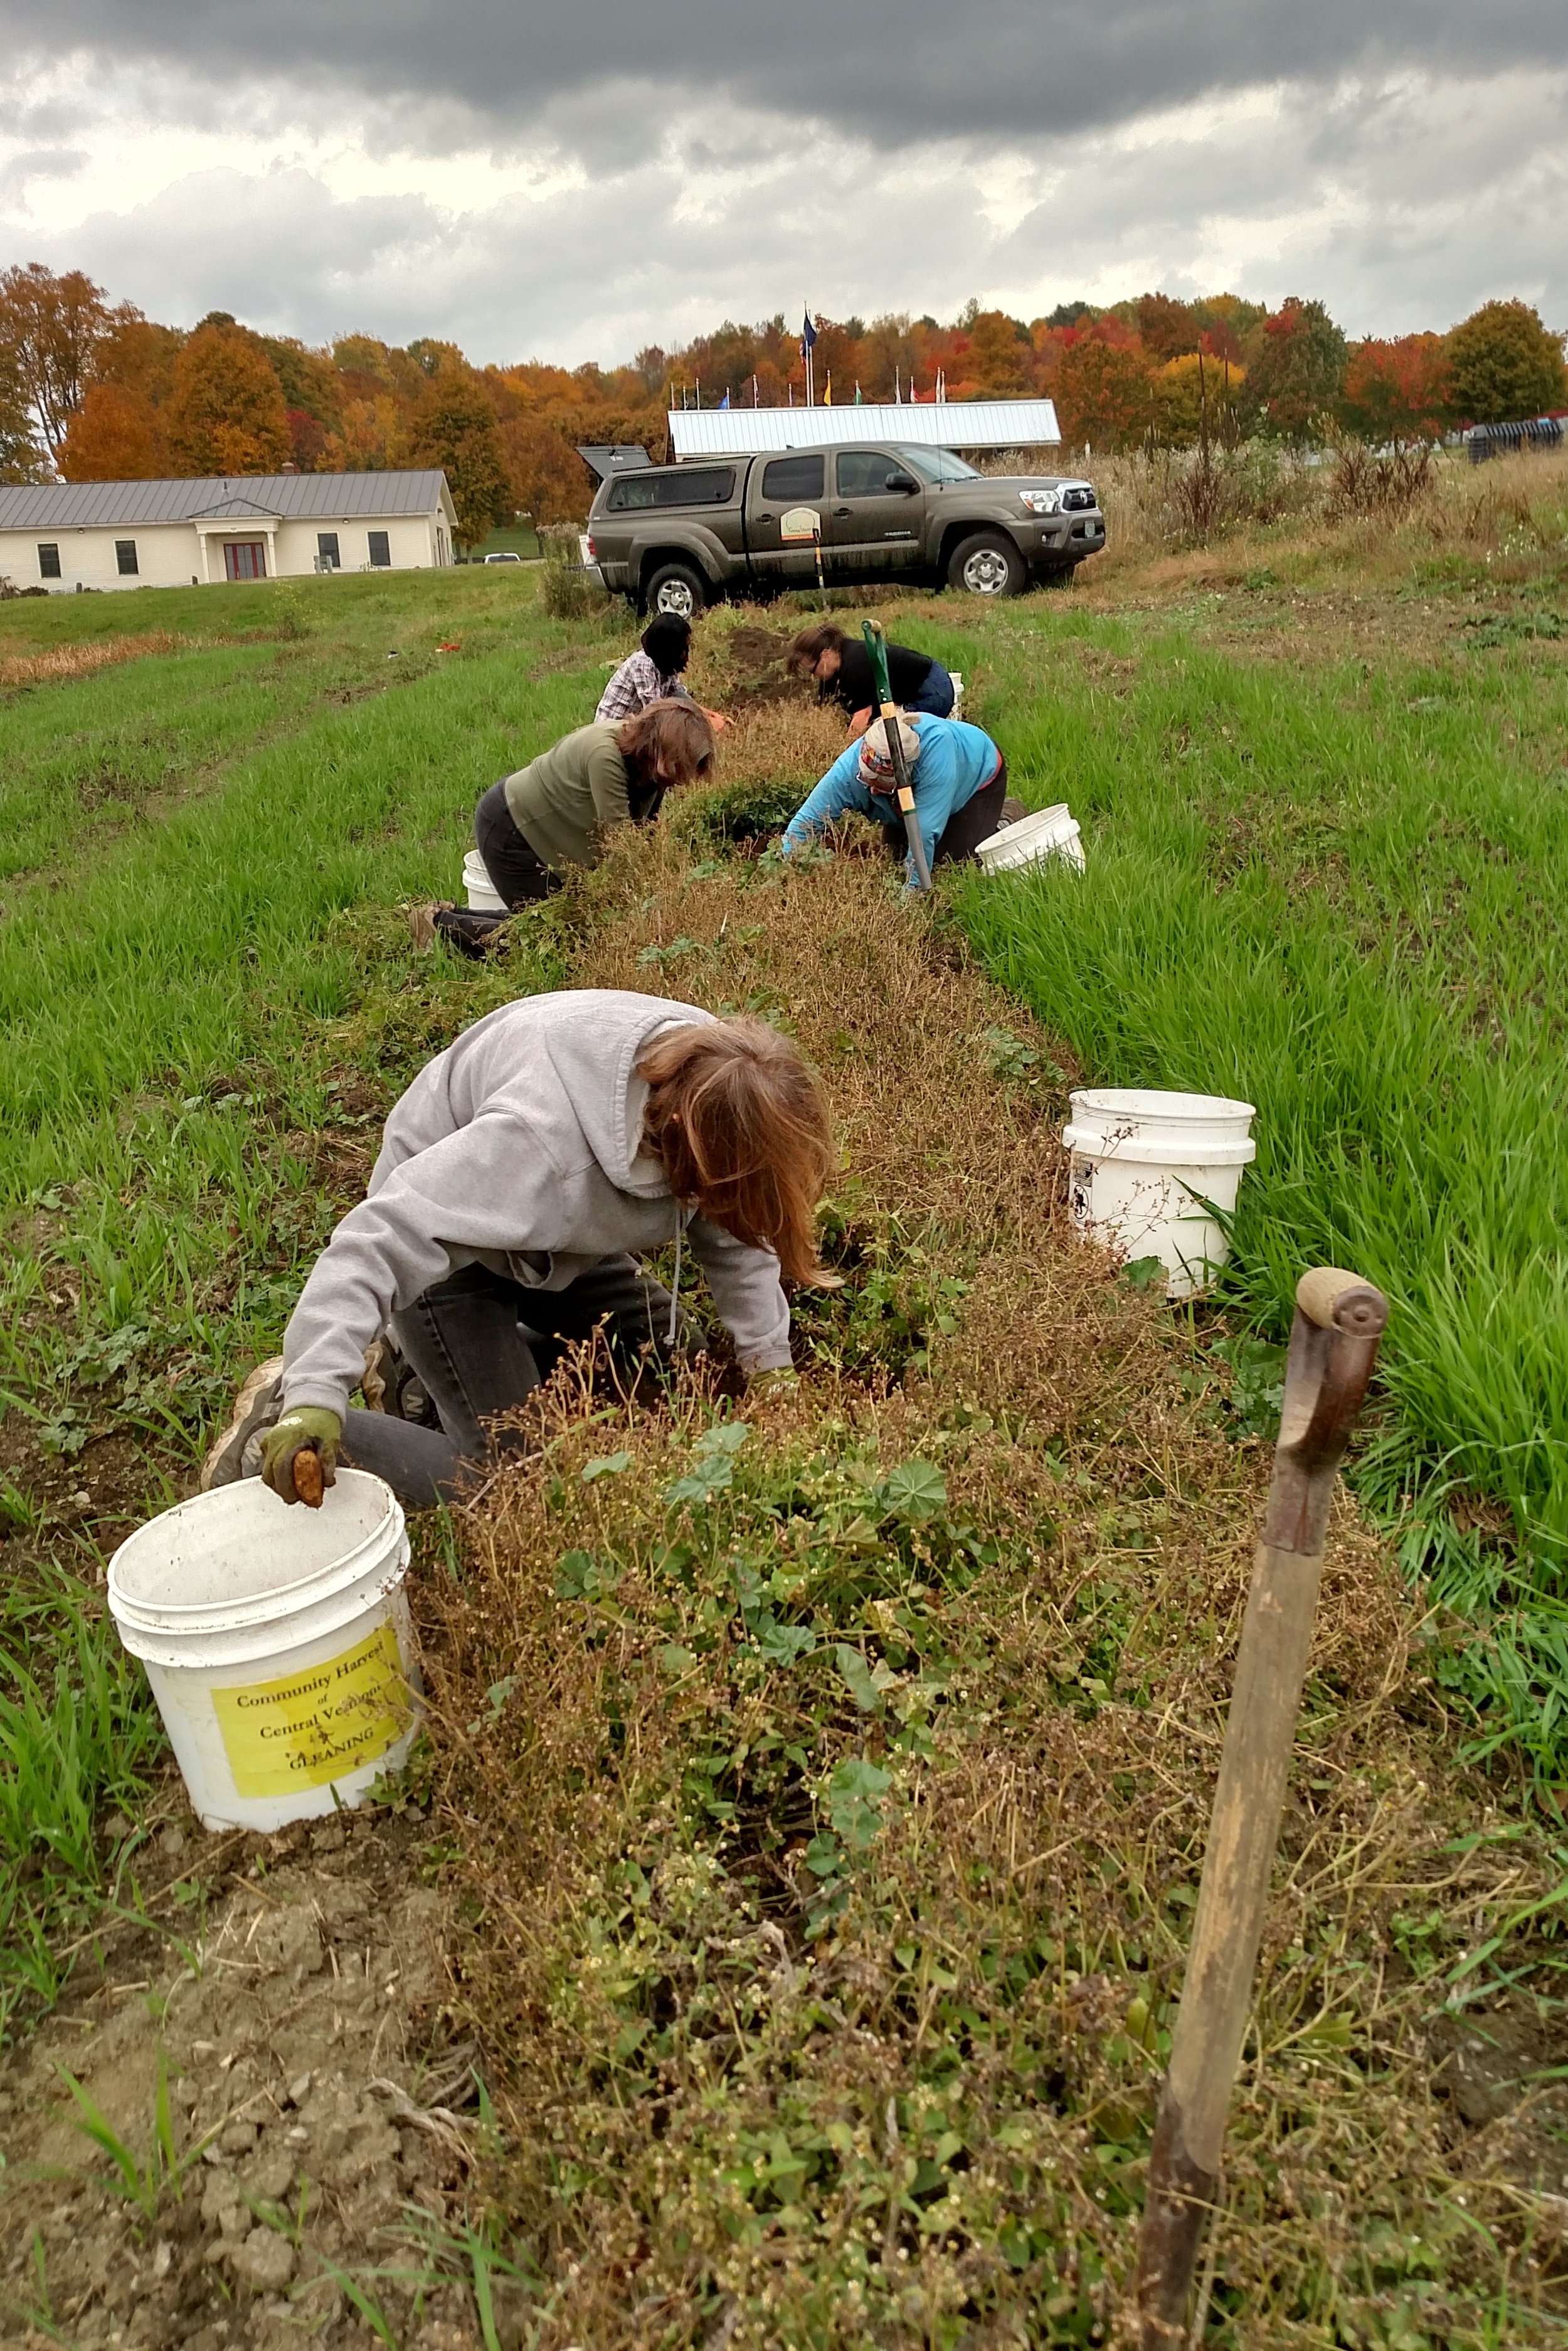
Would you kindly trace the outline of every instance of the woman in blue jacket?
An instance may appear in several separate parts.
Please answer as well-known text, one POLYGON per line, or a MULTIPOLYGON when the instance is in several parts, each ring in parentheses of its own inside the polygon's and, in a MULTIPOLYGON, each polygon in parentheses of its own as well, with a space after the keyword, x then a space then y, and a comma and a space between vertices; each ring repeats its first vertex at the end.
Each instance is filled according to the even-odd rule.
MULTIPOLYGON (((923 714, 900 713, 896 719, 928 865, 956 859, 972 859, 977 843, 992 836, 1002 820, 1007 788, 1006 761, 998 747, 982 729, 969 723, 923 714)), ((847 747, 791 819, 779 846, 787 857, 852 810, 883 825, 890 854, 905 851, 904 821, 895 799, 895 779, 883 722, 876 718, 861 739, 847 747)), ((908 879, 915 882, 911 861, 905 856, 908 879)))

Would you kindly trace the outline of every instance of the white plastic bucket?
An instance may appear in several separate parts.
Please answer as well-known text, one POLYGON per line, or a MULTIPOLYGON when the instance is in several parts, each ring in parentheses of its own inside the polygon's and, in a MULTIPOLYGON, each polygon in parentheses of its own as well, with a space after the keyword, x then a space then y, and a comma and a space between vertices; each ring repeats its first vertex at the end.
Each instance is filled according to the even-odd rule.
POLYGON ((1254 1106, 1229 1099, 1137 1089, 1073 1092, 1063 1142, 1071 1155, 1069 1195, 1071 1216, 1082 1235, 1112 1248, 1128 1262, 1156 1256, 1166 1267, 1167 1296, 1191 1296, 1209 1284, 1228 1253, 1226 1233, 1208 1205, 1228 1216, 1234 1209, 1243 1169, 1257 1155, 1249 1132, 1254 1106))
POLYGON ((1020 868, 1053 856, 1061 857, 1082 872, 1085 863, 1079 826, 1064 803, 1028 816, 1004 827, 977 845, 976 855, 988 872, 1020 868))
POLYGON ((206 1827, 266 1830, 361 1802, 376 1780, 404 1761, 416 1729, 417 1667, 403 1580, 410 1554, 402 1510, 387 1485, 371 1474, 340 1467, 319 1510, 286 1505, 255 1477, 199 1494, 152 1520, 119 1547, 109 1564, 108 1602, 125 1647, 143 1663, 193 1807, 206 1827))
POLYGON ((965 681, 963 673, 950 670, 949 674, 953 685, 955 697, 952 710, 948 715, 953 720, 961 720, 963 716, 963 707, 965 681))
POLYGON ((465 857, 464 880, 468 907, 473 910, 498 913, 507 912, 507 902, 495 888, 479 852, 476 849, 468 852, 465 857))

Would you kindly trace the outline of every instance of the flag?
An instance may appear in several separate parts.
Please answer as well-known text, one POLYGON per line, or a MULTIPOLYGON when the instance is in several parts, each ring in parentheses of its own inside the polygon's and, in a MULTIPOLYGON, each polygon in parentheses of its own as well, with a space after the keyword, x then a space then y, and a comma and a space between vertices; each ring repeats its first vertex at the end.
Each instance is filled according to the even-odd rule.
POLYGON ((831 369, 827 371, 826 385, 822 404, 831 406, 832 402, 831 378, 831 369))
POLYGON ((803 358, 809 354, 818 340, 817 330, 813 327, 809 309, 804 312, 800 343, 800 348, 803 358))
POLYGON ((727 387, 718 404, 720 410, 727 411, 731 404, 730 392, 727 387))

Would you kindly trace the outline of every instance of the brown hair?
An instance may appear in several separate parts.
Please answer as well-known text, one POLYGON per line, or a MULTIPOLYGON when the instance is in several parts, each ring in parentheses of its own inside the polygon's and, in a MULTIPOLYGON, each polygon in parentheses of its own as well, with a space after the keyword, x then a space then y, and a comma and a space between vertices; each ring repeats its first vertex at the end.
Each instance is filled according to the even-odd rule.
POLYGON ((787 660, 787 667, 791 674, 803 676, 811 674, 821 655, 827 651, 837 651, 841 655, 852 641, 842 630, 831 622, 823 622, 800 632, 792 642, 787 660))
POLYGON ((710 771, 716 754, 715 736, 706 716, 696 704, 682 696, 656 700, 616 727, 616 742, 624 758, 646 778, 664 785, 683 785, 710 771))
POLYGON ((758 1019, 743 1015, 669 1030, 645 1048, 635 1066, 652 1089, 644 1115, 644 1141, 661 1160, 677 1199, 695 1202, 706 1217, 751 1247, 771 1249, 794 1282, 833 1283, 817 1257, 815 1212, 831 1175, 834 1158, 830 1115, 818 1080, 796 1044, 758 1019))

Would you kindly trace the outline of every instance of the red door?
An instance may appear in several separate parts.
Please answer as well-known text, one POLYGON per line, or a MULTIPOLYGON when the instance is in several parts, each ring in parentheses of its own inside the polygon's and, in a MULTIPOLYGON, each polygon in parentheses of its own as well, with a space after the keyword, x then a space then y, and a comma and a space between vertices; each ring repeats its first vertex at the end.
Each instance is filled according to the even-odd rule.
POLYGON ((225 542, 225 574, 230 580, 247 580, 262 579, 267 577, 265 542, 225 542))

